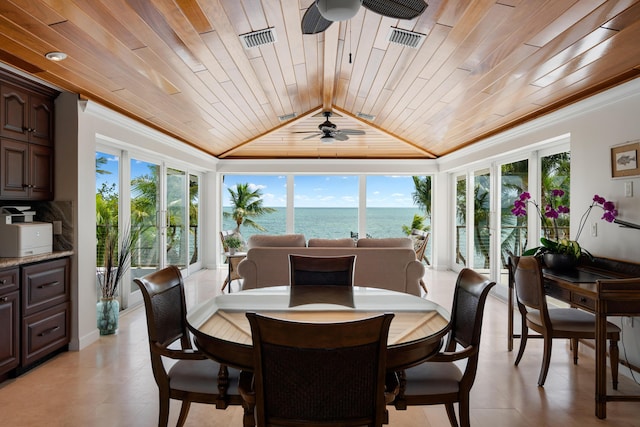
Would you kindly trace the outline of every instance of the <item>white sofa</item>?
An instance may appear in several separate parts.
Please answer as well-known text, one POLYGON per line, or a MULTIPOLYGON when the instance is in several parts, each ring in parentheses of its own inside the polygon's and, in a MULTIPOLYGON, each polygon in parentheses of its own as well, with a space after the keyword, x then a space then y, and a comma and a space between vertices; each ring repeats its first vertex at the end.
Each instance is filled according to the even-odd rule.
POLYGON ((306 245, 304 235, 293 234, 277 236, 257 235, 249 237, 247 244, 247 256, 238 266, 238 273, 243 279, 243 289, 248 289, 289 284, 289 254, 297 254, 311 256, 325 256, 356 255, 354 285, 381 288, 417 295, 421 294, 420 282, 425 270, 423 264, 417 261, 413 247, 413 241, 409 238, 373 239, 368 238, 355 241, 351 239, 310 239, 306 245))

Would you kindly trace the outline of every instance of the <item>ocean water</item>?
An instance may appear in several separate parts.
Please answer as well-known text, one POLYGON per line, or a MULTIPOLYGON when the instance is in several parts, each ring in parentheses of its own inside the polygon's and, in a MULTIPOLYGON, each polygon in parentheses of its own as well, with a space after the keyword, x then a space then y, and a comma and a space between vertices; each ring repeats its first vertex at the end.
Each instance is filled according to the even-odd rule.
MULTIPOLYGON (((294 233, 304 234, 306 238, 338 238, 351 237, 351 232, 358 232, 358 208, 294 208, 294 233)), ((368 208, 366 213, 367 229, 367 235, 377 238, 390 237, 401 237, 405 236, 402 230, 403 224, 410 227, 414 214, 421 214, 417 208, 368 208)), ((275 212, 256 218, 255 221, 267 230, 259 231, 243 225, 240 230, 245 239, 254 234, 286 234, 286 208, 276 208, 275 212)), ((223 229, 227 230, 235 228, 235 222, 229 218, 223 218, 223 229)), ((231 212, 231 208, 224 208, 224 212, 231 212)))

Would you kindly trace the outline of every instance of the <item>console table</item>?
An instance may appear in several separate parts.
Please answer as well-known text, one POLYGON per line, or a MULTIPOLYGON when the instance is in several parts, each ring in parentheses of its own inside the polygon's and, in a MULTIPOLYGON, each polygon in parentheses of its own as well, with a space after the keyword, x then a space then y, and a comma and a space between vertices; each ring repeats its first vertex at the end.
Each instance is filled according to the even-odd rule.
MULTIPOLYGON (((608 316, 640 316, 640 264, 598 257, 591 259, 583 257, 575 271, 561 272, 543 269, 545 293, 549 296, 595 314, 596 318, 596 391, 595 395, 596 405, 596 416, 601 419, 606 418, 606 401, 640 401, 640 396, 620 395, 608 395, 606 385, 606 324, 608 316)), ((508 305, 508 351, 513 350, 513 338, 520 338, 519 334, 514 334, 513 327, 514 287, 513 272, 509 271, 508 305)))

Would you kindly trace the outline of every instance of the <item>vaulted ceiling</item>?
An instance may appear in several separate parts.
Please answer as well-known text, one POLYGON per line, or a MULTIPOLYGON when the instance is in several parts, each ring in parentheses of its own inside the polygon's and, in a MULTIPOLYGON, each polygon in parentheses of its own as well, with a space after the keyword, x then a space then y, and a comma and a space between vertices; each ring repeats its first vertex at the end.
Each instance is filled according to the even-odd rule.
POLYGON ((387 18, 362 8, 353 19, 332 24, 325 33, 303 36, 299 21, 313 0, 3 0, 0 4, 0 61, 54 85, 105 105, 220 158, 436 158, 640 75, 640 2, 628 0, 430 0, 425 13, 410 21, 387 18), (364 131, 364 135, 350 135, 348 140, 324 144, 316 133, 327 109, 336 128, 364 131), (239 36, 271 27, 276 42, 247 49, 239 36), (387 40, 393 28, 414 32, 424 36, 418 48, 407 47, 387 40), (69 57, 61 62, 51 62, 43 56, 50 51, 64 51, 69 57))

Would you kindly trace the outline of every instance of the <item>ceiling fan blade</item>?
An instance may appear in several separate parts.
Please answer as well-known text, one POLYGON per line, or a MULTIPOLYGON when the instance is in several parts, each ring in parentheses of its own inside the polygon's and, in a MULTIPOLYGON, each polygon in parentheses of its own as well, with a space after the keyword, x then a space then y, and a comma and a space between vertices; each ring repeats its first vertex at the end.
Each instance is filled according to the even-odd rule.
POLYGON ((422 0, 363 0, 362 5, 366 8, 381 15, 393 18, 402 19, 412 19, 422 14, 427 7, 427 4, 422 0))
POLYGON ((317 7, 316 2, 312 3, 303 16, 301 24, 302 32, 304 34, 315 34, 323 32, 334 22, 325 19, 320 13, 317 7))
MULTIPOLYGON (((318 136, 322 134, 319 134, 321 133, 315 132, 315 134, 307 136, 308 137, 303 138, 303 140, 305 140, 313 138, 318 136)), ((299 132, 302 133, 304 132, 299 132)))
POLYGON ((366 132, 362 130, 348 129, 340 129, 339 132, 346 135, 365 135, 366 133, 366 132))
POLYGON ((348 136, 340 132, 334 132, 336 133, 332 134, 333 138, 339 141, 346 141, 350 138, 348 136))

